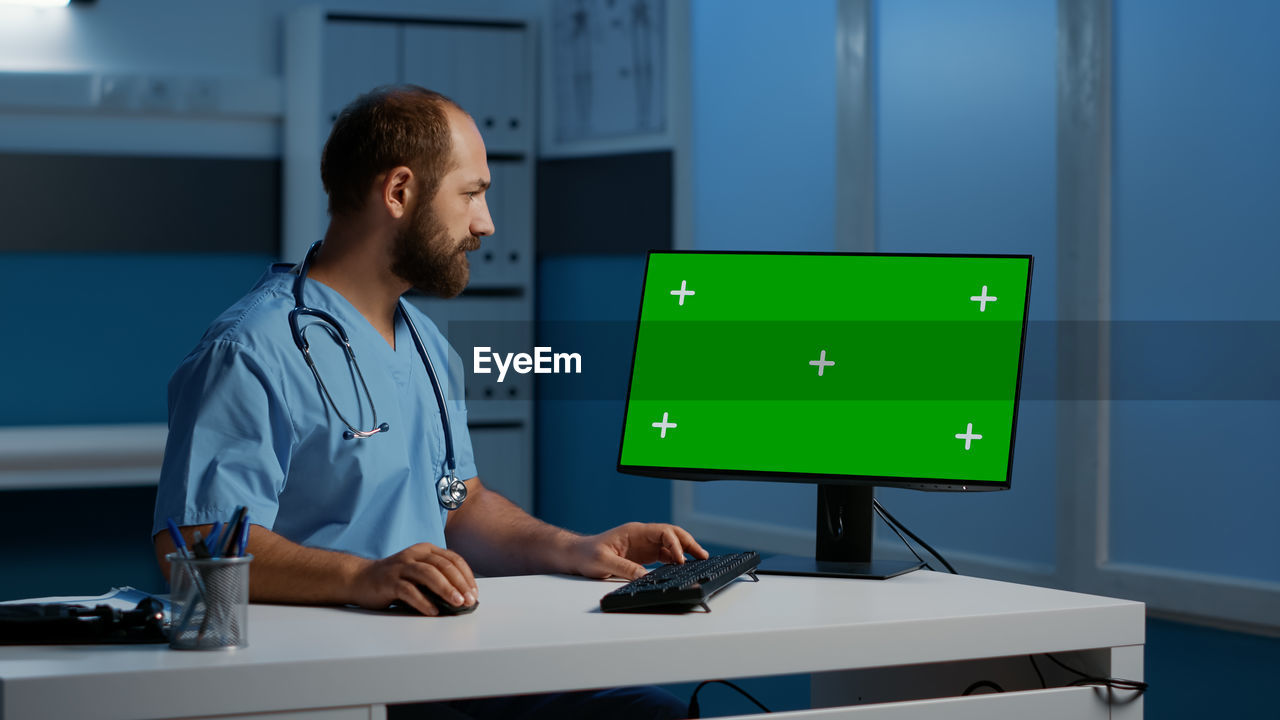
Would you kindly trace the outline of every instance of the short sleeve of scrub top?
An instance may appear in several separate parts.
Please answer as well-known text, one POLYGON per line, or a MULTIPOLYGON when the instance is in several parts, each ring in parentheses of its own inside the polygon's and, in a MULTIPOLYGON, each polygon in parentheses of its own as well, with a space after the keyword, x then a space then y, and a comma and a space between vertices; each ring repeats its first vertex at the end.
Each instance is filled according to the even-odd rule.
POLYGON ((270 528, 276 519, 278 497, 283 487, 293 435, 288 411, 276 383, 269 381, 266 370, 247 349, 235 342, 217 340, 187 360, 170 381, 170 425, 157 499, 157 525, 152 532, 158 532, 166 517, 173 517, 181 525, 207 524, 228 519, 238 505, 246 506, 252 522, 270 528))

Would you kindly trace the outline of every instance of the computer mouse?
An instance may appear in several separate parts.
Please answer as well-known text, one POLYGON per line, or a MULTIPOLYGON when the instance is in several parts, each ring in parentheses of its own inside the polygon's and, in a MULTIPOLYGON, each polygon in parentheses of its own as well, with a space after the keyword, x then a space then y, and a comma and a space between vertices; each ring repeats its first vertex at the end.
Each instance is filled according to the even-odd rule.
POLYGON ((460 615, 473 612, 478 606, 478 602, 468 605, 455 606, 446 602, 434 591, 424 585, 417 585, 417 587, 423 594, 437 609, 441 615, 460 615))

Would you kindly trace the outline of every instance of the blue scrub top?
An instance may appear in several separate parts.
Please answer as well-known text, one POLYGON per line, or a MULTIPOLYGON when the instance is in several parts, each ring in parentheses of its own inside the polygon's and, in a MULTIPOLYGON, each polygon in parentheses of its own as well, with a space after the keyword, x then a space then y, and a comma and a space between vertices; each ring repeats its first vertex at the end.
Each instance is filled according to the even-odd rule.
MULTIPOLYGON (((421 541, 445 547, 444 526, 447 513, 438 502, 435 486, 446 468, 443 425, 429 378, 403 318, 397 313, 394 349, 344 297, 321 282, 305 282, 304 304, 334 315, 345 331, 373 401, 373 409, 339 343, 313 318, 301 319, 315 364, 339 411, 361 431, 374 427, 372 409, 391 429, 366 439, 343 439, 346 426, 327 402, 292 337, 287 315, 294 308, 292 264, 274 265, 251 292, 217 318, 169 382, 169 432, 156 501, 152 534, 161 532, 170 516, 181 526, 226 521, 238 505, 247 505, 250 520, 302 545, 336 550, 371 558, 386 557, 421 541)), ((407 303, 402 303, 418 331, 443 385, 453 439, 457 476, 465 480, 477 475, 467 424, 461 360, 431 320, 407 303)))

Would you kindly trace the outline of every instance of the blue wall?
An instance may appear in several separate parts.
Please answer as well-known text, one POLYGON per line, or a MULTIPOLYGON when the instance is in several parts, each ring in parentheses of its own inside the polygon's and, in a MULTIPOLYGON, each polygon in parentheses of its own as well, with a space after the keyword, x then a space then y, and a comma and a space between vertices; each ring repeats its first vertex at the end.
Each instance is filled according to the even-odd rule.
POLYGON ((1280 548, 1280 527, 1273 512, 1280 502, 1275 442, 1280 426, 1275 346, 1280 310, 1280 134, 1279 42, 1280 4, 1266 0, 1239 0, 1225 4, 1125 0, 1116 6, 1113 285, 1114 341, 1116 374, 1135 385, 1150 378, 1169 394, 1159 401, 1137 392, 1113 407, 1112 557, 1120 561, 1280 582, 1280 562, 1262 548, 1280 548), (1242 321, 1271 321, 1264 329, 1242 321))
POLYGON ((5 308, 6 335, 22 339, 22 352, 0 352, 0 377, 6 378, 0 410, 0 426, 62 424, 154 423, 166 421, 166 386, 170 374, 194 346, 210 321, 251 287, 273 259, 264 255, 157 255, 103 254, 0 254, 0 307, 5 308))
POLYGON ((775 0, 703 0, 690 4, 693 44, 691 53, 694 244, 698 250, 832 250, 834 241, 835 127, 835 0, 811 0, 783 5, 775 0))

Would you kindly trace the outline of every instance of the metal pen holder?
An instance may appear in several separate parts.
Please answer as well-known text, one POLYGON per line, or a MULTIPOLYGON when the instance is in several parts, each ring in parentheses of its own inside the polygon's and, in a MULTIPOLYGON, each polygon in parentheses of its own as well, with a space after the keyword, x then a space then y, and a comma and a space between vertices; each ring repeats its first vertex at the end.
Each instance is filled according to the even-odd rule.
POLYGON ((174 649, 218 649, 246 647, 248 643, 249 564, 254 556, 211 558, 189 558, 173 553, 166 556, 170 563, 171 602, 170 647, 174 649))

